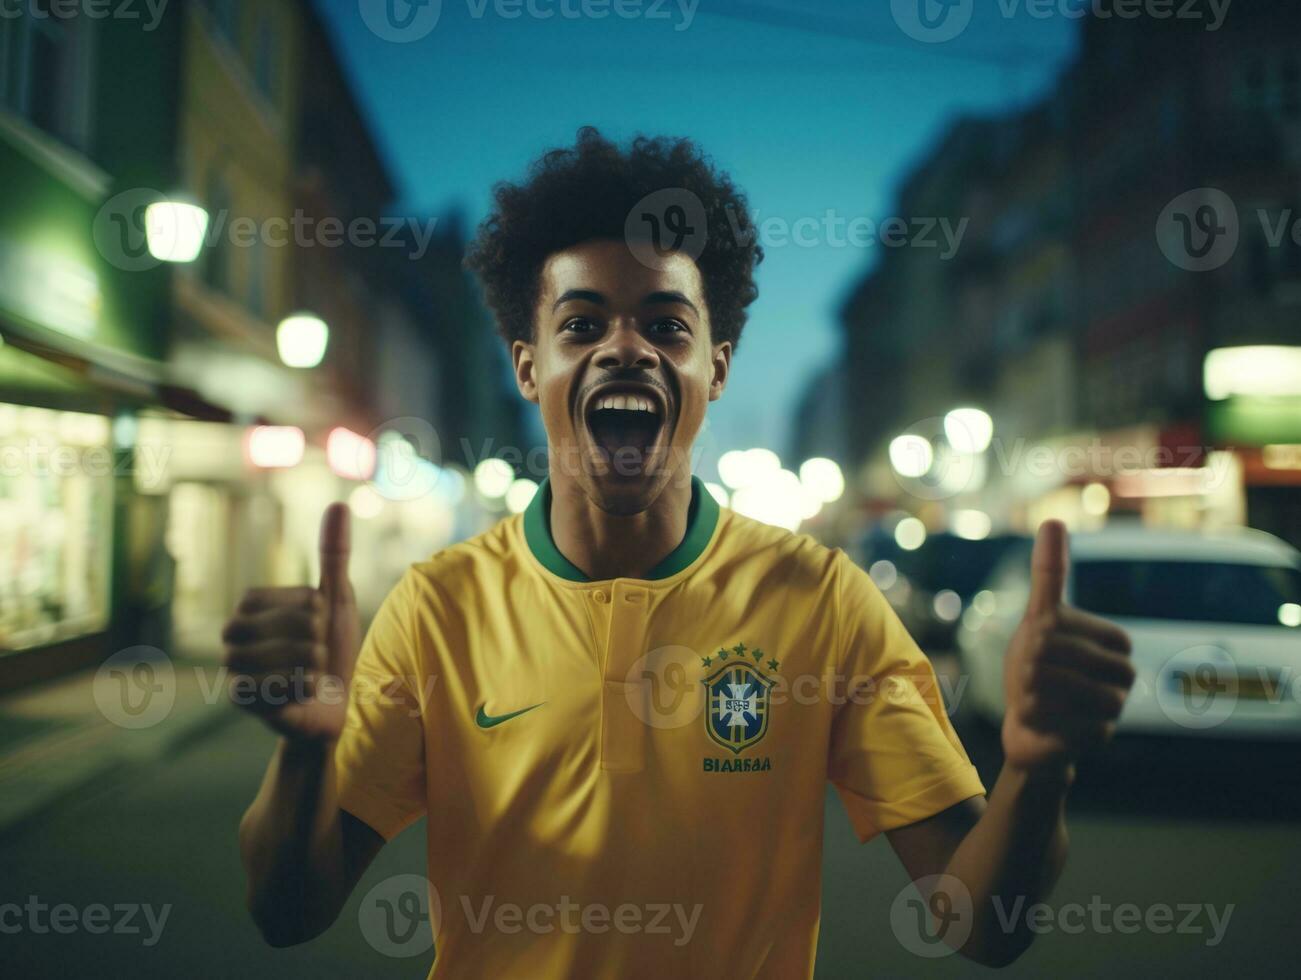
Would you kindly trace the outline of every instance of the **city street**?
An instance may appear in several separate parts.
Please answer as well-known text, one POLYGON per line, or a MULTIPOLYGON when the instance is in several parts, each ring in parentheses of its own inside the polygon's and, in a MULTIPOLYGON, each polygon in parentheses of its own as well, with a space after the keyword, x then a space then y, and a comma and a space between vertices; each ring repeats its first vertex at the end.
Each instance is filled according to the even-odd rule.
MULTIPOLYGON (((244 912, 235 838, 238 817, 255 789, 272 740, 255 721, 240 718, 199 740, 161 766, 142 767, 60 806, 19 835, 0 840, 3 901, 25 906, 5 916, 6 933, 18 921, 24 928, 3 938, 6 976, 39 978, 72 975, 155 977, 421 977, 429 954, 391 959, 371 948, 358 922, 358 908, 365 893, 390 875, 424 872, 421 829, 413 828, 382 853, 333 929, 301 949, 275 950, 263 945, 244 912), (83 911, 95 904, 149 906, 126 921, 111 911, 107 922, 129 930, 95 935, 79 924, 54 934, 48 908, 62 903, 83 911), (29 895, 47 908, 29 911, 29 895)), ((1230 971, 1245 977, 1283 971, 1294 959, 1286 940, 1295 922, 1291 870, 1301 866, 1296 749, 1129 742, 1085 771, 1072 801, 1072 858, 1044 927, 1050 929, 1007 976, 1200 975, 1230 971), (1137 906, 1136 927, 1114 910, 1126 902, 1137 906), (1141 926, 1149 915, 1162 933, 1141 926), (1159 906, 1172 909, 1161 926, 1159 906), (1219 923, 1223 941, 1211 947, 1219 923)), ((956 957, 924 961, 908 951, 892 933, 890 907, 907 878, 883 839, 857 846, 838 801, 830 796, 826 828, 823 919, 817 976, 954 976, 982 972, 956 957)), ((985 771, 993 744, 987 733, 971 732, 966 742, 985 771)))
POLYGON ((762 0, 356 0, 13 1, 0 20, 0 978, 263 978, 478 977, 536 980, 762 980, 988 975, 1088 979, 1295 976, 1301 850, 1301 16, 1279 0, 762 0), (390 838, 328 930, 302 945, 272 949, 247 911, 281 945, 311 934, 338 904, 368 834, 325 836, 338 802, 390 838), (239 821, 257 796, 247 828, 251 889, 239 856, 239 821), (954 731, 990 793, 1011 763, 989 813, 954 731), (290 747, 260 797, 278 731, 290 747))

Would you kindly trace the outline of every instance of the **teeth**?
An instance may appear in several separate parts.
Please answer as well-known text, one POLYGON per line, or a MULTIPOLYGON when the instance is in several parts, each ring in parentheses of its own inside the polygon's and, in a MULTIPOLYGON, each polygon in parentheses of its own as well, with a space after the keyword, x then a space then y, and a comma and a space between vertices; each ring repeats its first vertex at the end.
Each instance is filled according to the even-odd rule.
POLYGON ((657 408, 654 402, 647 398, 634 395, 609 395, 599 398, 593 409, 597 410, 610 409, 628 411, 642 411, 657 415, 657 408))

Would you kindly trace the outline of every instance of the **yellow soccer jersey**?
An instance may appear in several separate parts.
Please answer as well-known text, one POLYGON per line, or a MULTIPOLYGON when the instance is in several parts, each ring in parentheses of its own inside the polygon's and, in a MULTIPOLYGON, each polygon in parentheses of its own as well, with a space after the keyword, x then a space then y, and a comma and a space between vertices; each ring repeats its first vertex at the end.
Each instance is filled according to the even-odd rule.
POLYGON ((720 508, 697 479, 685 539, 647 579, 588 580, 557 551, 549 533, 549 493, 545 482, 527 511, 411 567, 383 604, 359 654, 346 728, 335 752, 341 805, 388 839, 427 813, 428 878, 435 888, 436 959, 431 977, 788 978, 812 975, 820 910, 820 873, 826 781, 835 783, 860 838, 921 820, 985 790, 945 715, 933 670, 870 579, 841 552, 720 508))

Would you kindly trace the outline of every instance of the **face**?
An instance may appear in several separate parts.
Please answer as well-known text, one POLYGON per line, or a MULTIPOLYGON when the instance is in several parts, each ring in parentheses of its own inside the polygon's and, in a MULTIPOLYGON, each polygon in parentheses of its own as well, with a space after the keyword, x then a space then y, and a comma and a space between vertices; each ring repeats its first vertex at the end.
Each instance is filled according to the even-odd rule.
POLYGON ((619 241, 596 240, 553 254, 542 268, 532 343, 515 342, 512 351, 517 383, 524 398, 539 403, 551 453, 551 477, 558 490, 575 481, 596 505, 608 513, 626 515, 646 510, 670 481, 688 481, 691 470, 690 450, 702 424, 707 404, 722 394, 730 367, 731 344, 713 344, 701 276, 693 259, 680 254, 671 256, 663 269, 647 268, 619 241))

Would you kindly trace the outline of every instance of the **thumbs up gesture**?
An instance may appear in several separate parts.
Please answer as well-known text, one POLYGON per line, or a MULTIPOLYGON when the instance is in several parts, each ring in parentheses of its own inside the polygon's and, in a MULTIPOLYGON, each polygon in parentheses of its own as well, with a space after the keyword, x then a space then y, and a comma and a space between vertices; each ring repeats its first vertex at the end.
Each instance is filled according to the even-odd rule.
POLYGON ((1007 764, 1028 771, 1071 764, 1082 753, 1109 741, 1135 677, 1128 635, 1112 622, 1065 605, 1063 597, 1068 565, 1067 532, 1062 522, 1046 520, 1037 534, 1032 560, 1030 596, 1024 618, 1013 637, 1004 664, 1005 715, 1001 734, 1007 764))
POLYGON ((346 712, 347 694, 360 644, 360 631, 355 599, 347 571, 350 547, 349 511, 345 504, 333 504, 326 510, 320 529, 320 587, 259 588, 248 591, 222 631, 226 666, 230 671, 229 695, 236 704, 262 718, 273 729, 290 738, 309 739, 335 739, 342 731, 346 712))

